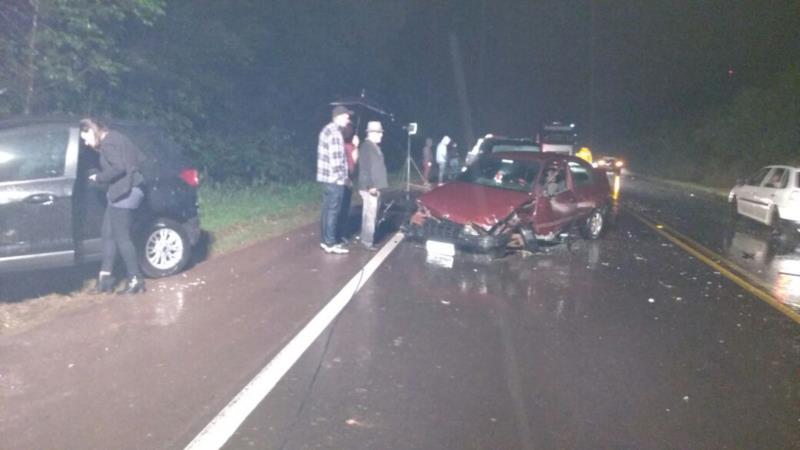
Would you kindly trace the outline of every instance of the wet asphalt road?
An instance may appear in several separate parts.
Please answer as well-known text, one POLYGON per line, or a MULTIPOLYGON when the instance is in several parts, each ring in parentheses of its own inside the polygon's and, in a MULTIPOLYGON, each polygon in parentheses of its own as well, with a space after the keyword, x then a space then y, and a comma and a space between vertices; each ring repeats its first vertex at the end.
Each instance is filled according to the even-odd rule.
MULTIPOLYGON (((230 440, 225 448, 445 449, 610 448, 800 448, 800 330, 798 324, 667 241, 626 212, 630 209, 664 221, 716 251, 740 258, 767 281, 776 258, 792 258, 793 253, 774 255, 760 228, 741 224, 724 234, 722 201, 625 179, 615 225, 602 240, 555 246, 531 257, 517 254, 495 261, 458 255, 449 267, 441 261, 427 262, 424 248, 416 243, 403 242, 230 440)), ((150 293, 134 301, 111 299, 22 333, 0 339, 0 448, 182 448, 374 254, 358 250, 345 257, 319 254, 314 227, 200 265, 184 276, 154 283, 150 293)))
POLYGON ((576 241, 570 250, 561 245, 527 258, 516 256, 489 263, 476 259, 457 258, 450 269, 425 262, 426 254, 421 245, 405 245, 394 254, 318 344, 285 379, 282 386, 245 423, 227 448, 493 448, 790 448, 800 446, 800 335, 796 324, 664 240, 623 212, 606 238, 597 242, 576 241))

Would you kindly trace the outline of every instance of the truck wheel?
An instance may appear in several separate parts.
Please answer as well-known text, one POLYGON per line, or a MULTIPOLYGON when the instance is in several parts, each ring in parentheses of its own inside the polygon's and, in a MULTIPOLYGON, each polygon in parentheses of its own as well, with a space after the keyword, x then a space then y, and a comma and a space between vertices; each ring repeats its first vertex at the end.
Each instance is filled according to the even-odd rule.
POLYGON ((147 277, 154 278, 166 277, 182 270, 188 263, 191 253, 191 244, 185 231, 181 225, 175 221, 168 219, 159 219, 148 228, 144 236, 142 249, 140 253, 140 258, 142 270, 147 277))
POLYGON ((601 208, 595 208, 580 226, 580 231, 584 239, 591 240, 599 239, 605 228, 605 217, 601 208))

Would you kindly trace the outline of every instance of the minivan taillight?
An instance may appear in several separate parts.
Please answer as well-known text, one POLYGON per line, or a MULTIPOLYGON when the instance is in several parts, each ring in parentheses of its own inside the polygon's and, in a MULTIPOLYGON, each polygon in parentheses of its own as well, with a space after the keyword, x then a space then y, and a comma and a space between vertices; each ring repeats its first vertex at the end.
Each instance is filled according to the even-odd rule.
POLYGON ((194 169, 187 168, 182 170, 180 174, 180 178, 190 186, 195 188, 199 186, 200 183, 198 170, 194 169))

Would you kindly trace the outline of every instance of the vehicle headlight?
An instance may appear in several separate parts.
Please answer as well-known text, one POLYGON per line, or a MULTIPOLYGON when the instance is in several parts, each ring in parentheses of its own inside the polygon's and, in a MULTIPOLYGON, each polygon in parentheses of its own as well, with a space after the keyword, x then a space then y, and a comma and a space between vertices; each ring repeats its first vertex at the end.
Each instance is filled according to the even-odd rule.
POLYGON ((462 233, 465 235, 472 236, 478 236, 479 234, 475 227, 470 224, 466 224, 462 229, 462 233))
POLYGON ((622 167, 624 165, 623 161, 617 161, 615 164, 616 167, 622 167))

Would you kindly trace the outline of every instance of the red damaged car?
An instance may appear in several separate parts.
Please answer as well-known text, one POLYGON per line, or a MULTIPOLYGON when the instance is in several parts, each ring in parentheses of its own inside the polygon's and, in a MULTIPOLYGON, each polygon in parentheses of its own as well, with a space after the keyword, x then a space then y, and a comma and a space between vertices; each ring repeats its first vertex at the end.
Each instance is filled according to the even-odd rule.
POLYGON ((456 247, 477 252, 491 252, 511 246, 521 246, 529 250, 538 249, 538 241, 555 241, 570 227, 577 225, 585 239, 597 239, 604 231, 611 201, 609 184, 605 172, 596 169, 581 159, 563 154, 514 152, 487 154, 473 163, 453 181, 423 194, 417 201, 418 207, 405 227, 408 237, 427 240, 427 247, 453 254, 456 247))

